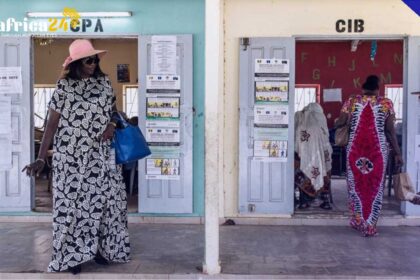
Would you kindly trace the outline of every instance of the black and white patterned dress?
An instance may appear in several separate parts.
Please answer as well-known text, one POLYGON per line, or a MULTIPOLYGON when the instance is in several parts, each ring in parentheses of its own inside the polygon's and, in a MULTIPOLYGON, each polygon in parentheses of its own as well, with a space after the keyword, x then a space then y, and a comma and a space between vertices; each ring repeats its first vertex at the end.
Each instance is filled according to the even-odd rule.
POLYGON ((109 155, 110 141, 102 142, 101 137, 111 118, 112 106, 115 99, 109 79, 107 76, 80 80, 62 79, 58 81, 57 86, 50 103, 50 108, 61 114, 59 124, 54 139, 53 170, 53 253, 52 258, 47 271, 54 272, 61 271, 93 259, 98 251, 106 260, 114 262, 128 262, 130 253, 129 238, 127 226, 127 197, 120 166, 113 170, 107 162, 109 155))

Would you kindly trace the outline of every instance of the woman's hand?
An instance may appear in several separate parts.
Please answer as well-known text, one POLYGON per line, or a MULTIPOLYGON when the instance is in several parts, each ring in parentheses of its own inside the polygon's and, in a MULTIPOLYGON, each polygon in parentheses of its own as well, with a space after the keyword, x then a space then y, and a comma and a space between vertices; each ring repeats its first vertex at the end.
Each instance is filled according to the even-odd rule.
POLYGON ((113 140, 112 139, 114 135, 116 124, 112 122, 110 122, 107 126, 107 127, 104 132, 102 136, 102 141, 111 140, 113 140))
POLYGON ((37 159, 37 160, 31 163, 23 168, 22 171, 23 173, 26 169, 26 175, 29 176, 39 176, 43 169, 44 169, 45 163, 46 162, 41 159, 37 159))
POLYGON ((404 162, 402 158, 401 154, 396 154, 394 158, 395 160, 395 166, 400 167, 404 165, 404 162))

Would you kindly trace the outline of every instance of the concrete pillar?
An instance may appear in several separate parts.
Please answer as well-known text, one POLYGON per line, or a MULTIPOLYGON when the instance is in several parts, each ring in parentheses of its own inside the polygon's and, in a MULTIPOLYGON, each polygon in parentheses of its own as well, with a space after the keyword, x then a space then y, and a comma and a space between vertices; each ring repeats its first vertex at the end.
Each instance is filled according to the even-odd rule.
POLYGON ((223 66, 222 53, 223 41, 222 0, 206 0, 205 9, 205 110, 205 256, 203 266, 203 272, 207 274, 218 274, 221 270, 219 259, 219 178, 224 174, 219 174, 219 133, 218 129, 223 113, 219 111, 219 96, 223 96, 222 93, 223 66))

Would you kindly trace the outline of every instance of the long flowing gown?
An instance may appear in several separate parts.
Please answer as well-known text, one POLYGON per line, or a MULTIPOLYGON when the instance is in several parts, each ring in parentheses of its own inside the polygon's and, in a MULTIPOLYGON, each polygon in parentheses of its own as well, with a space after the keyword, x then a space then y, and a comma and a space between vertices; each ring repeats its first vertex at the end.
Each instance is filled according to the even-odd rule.
POLYGON ((50 103, 50 108, 60 114, 59 124, 54 139, 53 168, 53 253, 52 258, 47 271, 54 272, 61 271, 93 259, 98 252, 107 260, 115 262, 129 262, 130 247, 127 226, 127 197, 120 166, 113 170, 108 163, 110 142, 102 142, 101 137, 111 118, 113 103, 115 99, 108 76, 96 78, 89 78, 80 80, 62 79, 57 82, 57 86, 50 103))
POLYGON ((363 95, 363 96, 358 95, 347 100, 343 106, 342 111, 351 115, 349 142, 347 146, 347 176, 349 207, 352 216, 349 224, 354 228, 362 232, 363 236, 372 236, 377 233, 376 226, 380 213, 382 204, 385 176, 389 150, 388 144, 385 133, 385 127, 386 119, 391 115, 395 114, 392 103, 389 99, 381 97, 363 95))

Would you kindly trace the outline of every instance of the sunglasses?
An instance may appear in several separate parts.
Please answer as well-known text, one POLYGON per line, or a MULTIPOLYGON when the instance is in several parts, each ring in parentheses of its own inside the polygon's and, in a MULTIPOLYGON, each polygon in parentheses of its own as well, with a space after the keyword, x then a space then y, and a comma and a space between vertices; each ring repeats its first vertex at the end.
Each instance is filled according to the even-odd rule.
POLYGON ((96 56, 92 56, 94 57, 89 57, 82 60, 82 63, 88 65, 90 65, 94 63, 94 64, 98 64, 99 60, 100 59, 96 56))

